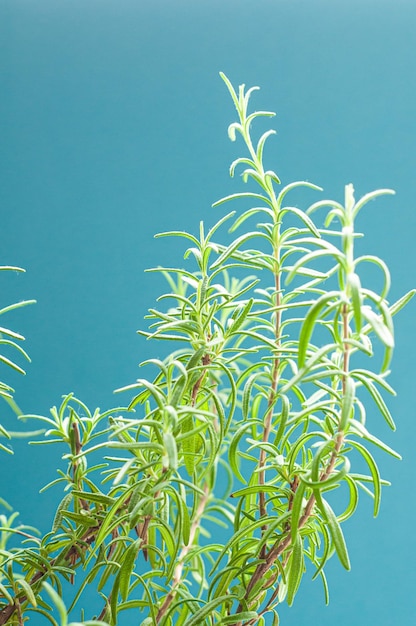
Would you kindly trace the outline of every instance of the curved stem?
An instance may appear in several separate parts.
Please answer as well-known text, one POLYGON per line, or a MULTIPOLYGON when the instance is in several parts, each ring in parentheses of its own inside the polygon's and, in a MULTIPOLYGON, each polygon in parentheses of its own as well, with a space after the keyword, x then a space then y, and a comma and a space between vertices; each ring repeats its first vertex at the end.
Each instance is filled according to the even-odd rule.
POLYGON ((207 485, 204 486, 204 494, 200 499, 196 513, 191 525, 188 544, 183 546, 179 554, 177 564, 174 571, 173 577, 172 586, 163 603, 159 609, 156 617, 156 621, 158 624, 166 613, 168 609, 175 597, 179 586, 182 580, 183 569, 185 560, 187 555, 193 546, 196 534, 198 528, 207 503, 210 495, 210 491, 207 485))

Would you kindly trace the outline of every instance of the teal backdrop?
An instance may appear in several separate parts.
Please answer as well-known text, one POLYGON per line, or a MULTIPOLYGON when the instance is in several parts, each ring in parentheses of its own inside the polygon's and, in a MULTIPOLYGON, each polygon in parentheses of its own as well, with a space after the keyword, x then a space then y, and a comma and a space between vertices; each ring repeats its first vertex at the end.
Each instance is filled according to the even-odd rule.
MULTIPOLYGON (((344 185, 353 181, 358 195, 382 186, 396 189, 397 195, 369 204, 357 226, 366 233, 365 248, 388 262, 393 278, 392 300, 416 285, 415 239, 416 103, 416 3, 411 0, 0 0, 1 81, 1 162, 0 263, 24 266, 28 273, 1 278, 0 305, 24 298, 37 298, 37 304, 10 315, 10 324, 27 337, 26 347, 32 358, 26 377, 13 377, 18 402, 26 413, 45 413, 70 390, 92 407, 108 408, 127 399, 113 396, 113 390, 138 378, 138 363, 146 358, 163 355, 165 348, 145 342, 135 331, 146 326, 143 317, 165 286, 152 274, 144 274, 145 267, 182 263, 182 244, 169 239, 153 240, 154 233, 168 228, 197 230, 200 218, 211 224, 221 213, 210 204, 236 187, 228 178, 228 165, 241 151, 227 139, 227 125, 235 119, 232 104, 218 73, 223 70, 235 84, 260 85, 254 106, 276 110, 277 137, 270 142, 266 158, 285 183, 303 178, 323 186, 326 195, 342 200, 344 185)), ((282 625, 407 626, 415 623, 415 400, 415 303, 397 317, 397 346, 390 380, 399 394, 389 402, 398 424, 397 433, 389 433, 374 411, 368 418, 377 433, 403 454, 403 462, 382 459, 383 476, 393 482, 384 492, 380 516, 372 520, 371 503, 362 498, 357 516, 344 525, 353 568, 349 574, 333 559, 328 570, 331 604, 325 608, 320 584, 307 575, 293 608, 282 608, 282 625)), ((38 490, 51 479, 62 452, 17 441, 14 457, 1 456, 1 493, 21 514, 21 520, 47 530, 62 492, 57 487, 39 496, 38 490)), ((1 416, 11 429, 20 429, 3 405, 1 416)))

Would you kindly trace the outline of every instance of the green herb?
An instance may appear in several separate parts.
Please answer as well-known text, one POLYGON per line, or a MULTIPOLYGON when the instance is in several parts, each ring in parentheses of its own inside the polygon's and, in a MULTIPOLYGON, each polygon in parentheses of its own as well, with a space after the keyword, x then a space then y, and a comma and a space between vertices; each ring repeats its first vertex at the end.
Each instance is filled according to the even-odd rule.
MULTIPOLYGON (((248 112, 253 89, 235 91, 228 79, 221 73, 235 106, 238 119, 229 126, 229 138, 242 140, 246 154, 230 164, 231 177, 241 168, 242 181, 250 184, 249 190, 232 194, 214 203, 214 208, 228 202, 250 207, 223 216, 208 231, 201 222, 198 236, 183 231, 161 234, 186 240, 186 268, 155 268, 167 278, 168 290, 149 311, 148 339, 167 342, 170 352, 164 360, 154 359, 141 364, 153 373, 119 390, 129 395, 128 407, 93 413, 71 394, 47 416, 26 415, 48 428, 39 444, 64 443, 66 466, 48 486, 62 484, 62 499, 51 521, 51 531, 39 539, 30 528, 15 525, 16 514, 1 515, 0 542, 0 624, 23 624, 29 611, 43 616, 51 623, 66 626, 69 612, 81 617, 75 624, 117 624, 120 612, 135 611, 145 626, 250 625, 279 624, 279 604, 293 603, 309 560, 329 597, 324 568, 334 554, 347 570, 351 566, 341 524, 355 512, 360 489, 374 498, 374 516, 379 512, 382 486, 386 484, 370 451, 374 445, 399 458, 398 454, 366 429, 366 404, 394 429, 394 423, 383 394, 394 392, 386 380, 394 343, 393 316, 415 295, 413 290, 393 304, 387 301, 391 278, 384 262, 373 255, 354 256, 355 220, 366 204, 381 195, 394 193, 388 189, 371 192, 356 201, 352 184, 346 185, 344 201, 318 200, 304 210, 287 202, 292 190, 303 187, 307 196, 323 190, 303 180, 281 187, 279 175, 263 166, 264 144, 274 131, 266 130, 256 142, 251 133, 254 120, 275 115, 267 111, 248 112), (364 263, 374 264, 384 277, 380 294, 366 285, 359 273, 364 263), (83 592, 88 586, 103 597, 100 615, 84 615, 83 592), (343 483, 350 499, 339 513, 331 493, 343 483), (77 591, 70 607, 62 598, 62 579, 73 583, 77 591), (368 475, 357 473, 353 464, 357 452, 367 464, 368 475), (219 233, 224 226, 237 235, 231 242, 221 243, 219 233), (226 539, 221 544, 209 533, 217 524, 226 539), (9 538, 24 538, 19 548, 8 548, 9 538), (313 220, 322 212, 322 224, 313 220)), ((0 341, 27 356, 17 343, 23 337, 2 327, 0 341)), ((13 406, 13 389, 1 382, 0 394, 13 406)), ((21 367, 6 357, 0 357, 5 364, 20 372, 21 367)), ((26 303, 4 308, 1 314, 26 303)))

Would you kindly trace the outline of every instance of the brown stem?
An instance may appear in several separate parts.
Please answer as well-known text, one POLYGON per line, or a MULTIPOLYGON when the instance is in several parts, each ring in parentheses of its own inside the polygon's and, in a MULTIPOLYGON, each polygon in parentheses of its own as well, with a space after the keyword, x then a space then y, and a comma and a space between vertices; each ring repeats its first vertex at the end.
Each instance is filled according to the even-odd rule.
MULTIPOLYGON (((192 390, 191 395, 191 400, 192 406, 194 406, 196 402, 199 390, 202 383, 207 373, 207 370, 204 370, 196 382, 192 390)), ((202 358, 202 364, 207 367, 210 364, 211 360, 208 354, 204 354, 202 358)))
MULTIPOLYGON (((271 386, 269 396, 263 431, 262 442, 267 444, 270 434, 272 425, 273 409, 275 402, 279 376, 279 366, 280 360, 277 354, 273 361, 271 386)), ((276 308, 275 329, 275 336, 276 348, 279 348, 281 317, 281 313, 280 306, 281 302, 280 283, 280 273, 275 273, 276 308)), ((259 484, 261 488, 265 483, 265 472, 266 452, 262 447, 259 457, 259 484)), ((266 505, 266 493, 260 488, 259 499, 259 512, 261 518, 267 516, 266 505)), ((266 551, 266 545, 261 548, 260 558, 264 558, 266 551)), ((267 529, 267 524, 262 527, 262 535, 267 529)), ((275 258, 277 258, 277 252, 275 252, 275 258)))
MULTIPOLYGON (((148 529, 152 516, 148 514, 144 516, 144 521, 136 526, 136 532, 139 538, 141 538, 143 547, 142 549, 143 555, 146 561, 148 560, 148 550, 146 546, 148 542, 148 529)), ((155 499, 157 499, 160 493, 159 491, 155 493, 155 499)))
MULTIPOLYGON (((270 609, 274 601, 278 595, 280 586, 280 583, 278 583, 275 588, 272 594, 268 600, 266 606, 258 613, 258 617, 248 622, 247 621, 247 626, 255 626, 259 617, 266 614, 270 609)), ((268 584, 263 586, 263 589, 266 589, 273 585, 280 573, 278 570, 275 575, 270 582, 269 580, 268 584)), ((289 553, 284 560, 282 564, 284 569, 286 565, 289 558, 289 553)))
POLYGON ((3 624, 8 624, 7 623, 10 618, 15 612, 17 609, 17 604, 15 600, 12 604, 9 604, 0 611, 0 624, 5 625, 3 624))
MULTIPOLYGON (((50 566, 52 567, 58 562, 58 558, 63 559, 65 563, 74 566, 85 550, 94 542, 100 527, 99 525, 87 530, 78 541, 78 542, 70 546, 65 555, 65 549, 61 555, 50 560, 50 566)), ((22 593, 15 597, 12 603, 10 603, 0 610, 0 626, 4 626, 17 610, 18 611, 21 604, 27 600, 27 596, 22 593)), ((31 578, 28 585, 32 586, 44 577, 48 572, 48 570, 38 570, 31 578)))

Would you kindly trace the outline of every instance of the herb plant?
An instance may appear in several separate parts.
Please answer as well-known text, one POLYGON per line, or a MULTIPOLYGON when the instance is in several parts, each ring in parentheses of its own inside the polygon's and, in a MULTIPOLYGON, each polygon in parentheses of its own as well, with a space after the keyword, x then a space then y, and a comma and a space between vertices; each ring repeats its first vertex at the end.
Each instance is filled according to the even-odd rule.
MULTIPOLYGON (((250 208, 226 214, 208 231, 201 222, 199 236, 177 231, 158 235, 178 237, 186 241, 186 268, 155 268, 165 276, 170 289, 149 312, 150 330, 142 333, 150 340, 167 341, 171 349, 167 357, 141 363, 148 374, 120 390, 131 395, 128 407, 92 412, 70 393, 48 416, 26 415, 47 427, 39 444, 64 445, 65 465, 47 487, 58 484, 64 492, 49 532, 42 536, 15 521, 14 513, 1 515, 0 556, 0 624, 23 624, 32 613, 55 625, 67 626, 69 612, 85 625, 118 624, 126 611, 130 622, 148 626, 278 625, 280 603, 293 604, 306 564, 309 560, 329 599, 324 567, 334 554, 347 570, 351 566, 341 524, 355 513, 360 490, 374 499, 374 517, 379 512, 383 480, 371 450, 375 446, 400 459, 399 455, 366 428, 366 411, 375 409, 393 430, 394 424, 383 393, 394 393, 387 380, 394 342, 392 317, 415 295, 413 290, 391 305, 387 300, 391 279, 385 262, 370 254, 355 256, 355 219, 367 203, 391 190, 372 191, 356 201, 352 184, 346 185, 344 203, 320 199, 304 210, 287 202, 291 191, 303 186, 317 193, 321 188, 306 181, 281 186, 277 174, 263 165, 264 145, 274 131, 268 130, 255 142, 250 131, 254 120, 275 115, 266 111, 247 112, 253 89, 236 91, 222 73, 239 117, 228 129, 230 139, 242 138, 246 154, 231 163, 230 174, 242 168, 242 180, 254 186, 217 201, 214 206, 238 202, 250 208), (374 264, 383 278, 379 293, 361 282, 360 270, 366 264, 374 264), (95 588, 102 605, 95 616, 86 614, 83 593, 95 588), (217 243, 218 231, 226 225, 234 237, 230 243, 217 243), (325 215, 322 227, 314 221, 319 211, 325 215), (222 529, 223 542, 217 540, 216 524, 222 529)), ((27 355, 16 342, 23 337, 2 327, 1 343, 27 355)), ((13 404, 12 389, 2 382, 0 395, 13 404)), ((20 366, 4 356, 2 362, 20 371, 20 366)))

